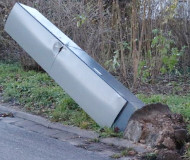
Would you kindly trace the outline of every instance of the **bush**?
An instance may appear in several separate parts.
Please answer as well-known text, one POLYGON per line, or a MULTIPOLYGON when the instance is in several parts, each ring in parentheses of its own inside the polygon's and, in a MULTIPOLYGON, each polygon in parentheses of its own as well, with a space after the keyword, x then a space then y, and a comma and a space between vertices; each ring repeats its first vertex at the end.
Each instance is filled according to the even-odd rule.
MULTIPOLYGON (((173 68, 180 68, 180 73, 185 74, 189 71, 190 65, 189 43, 190 45, 188 30, 190 29, 189 20, 189 15, 183 18, 185 9, 189 7, 188 3, 184 2, 184 6, 177 7, 177 3, 168 3, 167 8, 157 12, 156 7, 161 3, 165 4, 164 0, 158 2, 154 0, 150 1, 140 1, 135 5, 129 1, 120 1, 115 0, 105 1, 98 0, 98 1, 91 0, 87 1, 75 1, 71 0, 65 1, 49 0, 43 1, 35 0, 31 1, 25 0, 20 0, 20 2, 35 8, 38 10, 61 30, 73 40, 103 66, 116 76, 121 82, 126 83, 127 81, 128 88, 132 86, 134 72, 133 68, 135 68, 135 74, 136 76, 138 65, 141 69, 142 67, 141 63, 137 63, 137 67, 133 64, 136 59, 147 63, 143 66, 147 66, 149 70, 144 71, 143 76, 148 76, 151 71, 151 76, 158 75, 162 72, 168 73, 168 70, 173 70, 173 68), (174 54, 169 56, 167 55, 161 59, 159 57, 161 50, 157 51, 154 49, 159 47, 157 42, 153 48, 153 42, 157 41, 160 35, 167 40, 172 40, 175 42, 168 52, 176 52, 180 53, 183 46, 187 46, 184 50, 184 54, 180 58, 174 54), (150 30, 154 30, 162 31, 162 34, 156 35, 150 30), (150 52, 152 54, 151 65, 147 65, 150 52), (138 58, 133 55, 135 52, 135 48, 139 54, 138 58), (135 15, 132 11, 132 7, 136 7, 135 15), (145 15, 143 18, 143 9, 145 9, 145 15), (160 66, 161 62, 163 67, 160 71, 160 66), (172 35, 169 35, 169 31, 171 31, 172 35), (136 33, 132 34, 134 30, 136 33), (136 43, 136 49, 134 46, 136 43), (156 72, 159 70, 160 73, 156 72)), ((40 70, 39 66, 12 40, 7 35, 3 30, 5 20, 15 2, 11 0, 2 0, 0 3, 0 10, 2 14, 0 14, 0 59, 20 59, 22 66, 27 69, 33 69, 40 70)), ((164 49, 168 48, 165 45, 164 49)))

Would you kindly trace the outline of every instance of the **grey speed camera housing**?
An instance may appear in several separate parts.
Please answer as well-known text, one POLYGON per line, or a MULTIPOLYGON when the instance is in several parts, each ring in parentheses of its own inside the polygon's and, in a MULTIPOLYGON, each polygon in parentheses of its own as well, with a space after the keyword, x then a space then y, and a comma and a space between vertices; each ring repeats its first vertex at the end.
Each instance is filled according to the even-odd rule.
POLYGON ((69 38, 39 12, 35 9, 27 6, 20 3, 16 3, 8 17, 5 27, 6 32, 41 66, 80 106, 85 112, 101 126, 113 127, 117 127, 121 130, 125 129, 132 114, 145 105, 117 80, 69 38))

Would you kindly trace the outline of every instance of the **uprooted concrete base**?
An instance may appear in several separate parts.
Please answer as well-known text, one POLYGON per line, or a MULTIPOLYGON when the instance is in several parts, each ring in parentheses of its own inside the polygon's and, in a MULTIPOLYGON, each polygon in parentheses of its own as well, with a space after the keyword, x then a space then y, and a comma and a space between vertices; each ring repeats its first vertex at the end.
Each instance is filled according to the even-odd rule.
POLYGON ((156 103, 158 104, 150 104, 135 112, 131 118, 126 129, 124 133, 124 137, 134 142, 138 142, 154 147, 161 149, 166 148, 164 149, 173 150, 178 150, 182 149, 187 138, 187 133, 186 124, 183 119, 183 118, 180 114, 176 114, 172 113, 167 105, 164 105, 160 103, 156 103))

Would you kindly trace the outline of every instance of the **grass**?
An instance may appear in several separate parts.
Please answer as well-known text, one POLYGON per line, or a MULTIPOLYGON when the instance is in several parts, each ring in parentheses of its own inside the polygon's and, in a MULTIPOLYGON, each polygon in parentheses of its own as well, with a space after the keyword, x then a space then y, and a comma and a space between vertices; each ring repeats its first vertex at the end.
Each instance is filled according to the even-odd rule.
POLYGON ((3 90, 3 96, 5 101, 11 101, 20 105, 38 114, 39 113, 45 111, 45 109, 53 108, 60 103, 60 100, 66 95, 62 90, 62 89, 55 84, 50 78, 47 74, 33 71, 25 71, 17 64, 2 64, 1 62, 0 67, 0 85, 2 86, 3 90))
POLYGON ((143 158, 145 160, 156 160, 157 159, 157 155, 154 153, 148 153, 144 155, 143 158))
POLYGON ((136 154, 136 153, 133 148, 126 148, 124 149, 119 153, 114 154, 110 157, 114 159, 118 159, 122 157, 133 156, 136 154), (134 152, 134 155, 130 155, 131 150, 132 151, 134 152))
POLYGON ((33 71, 27 71, 23 70, 21 66, 16 63, 12 63, 14 64, 8 63, 0 62, 0 89, 3 88, 3 98, 5 102, 12 102, 19 105, 27 111, 40 115, 44 116, 56 122, 61 122, 64 124, 77 126, 83 129, 89 129, 94 130, 100 133, 100 136, 104 137, 113 136, 118 136, 116 137, 123 135, 120 133, 114 133, 113 129, 107 128, 102 128, 89 117, 56 83, 45 73, 33 71))
MULTIPOLYGON (((25 109, 36 114, 39 114, 51 119, 53 121, 58 121, 63 123, 67 125, 72 125, 77 126, 84 129, 91 129, 96 131, 100 133, 102 137, 112 136, 122 136, 122 133, 114 133, 113 129, 107 128, 101 128, 71 99, 53 80, 45 73, 33 71, 24 71, 19 64, 15 63, 6 63, 0 62, 0 90, 3 89, 3 97, 5 101, 10 101, 17 104, 22 106, 25 109)), ((147 104, 152 103, 160 102, 169 105, 171 109, 175 112, 180 113, 188 120, 190 120, 190 94, 185 96, 173 95, 154 95, 148 96, 141 94, 137 96, 147 104)))

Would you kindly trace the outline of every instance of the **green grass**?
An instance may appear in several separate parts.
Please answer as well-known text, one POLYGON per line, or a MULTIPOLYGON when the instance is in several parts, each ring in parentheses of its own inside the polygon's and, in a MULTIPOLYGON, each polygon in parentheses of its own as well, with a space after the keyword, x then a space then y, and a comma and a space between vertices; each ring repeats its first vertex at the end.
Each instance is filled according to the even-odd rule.
MULTIPOLYGON (((0 62, 0 88, 3 88, 3 97, 5 101, 11 101, 22 106, 22 107, 28 111, 45 116, 49 118, 53 121, 58 121, 68 125, 72 125, 80 127, 80 128, 96 130, 102 137, 113 136, 122 136, 122 133, 115 133, 112 129, 99 127, 70 97, 45 73, 33 71, 24 71, 19 64, 15 63, 6 63, 0 62)), ((190 120, 190 94, 185 96, 171 95, 157 95, 147 96, 142 94, 137 96, 147 104, 160 102, 169 105, 171 109, 175 112, 181 113, 187 120, 190 120)))
POLYGON ((157 159, 157 155, 154 153, 146 153, 143 157, 143 159, 150 160, 156 160, 157 159))
POLYGON ((49 115, 52 119, 56 121, 60 120, 69 121, 77 117, 77 113, 83 115, 79 121, 89 121, 90 118, 81 110, 78 106, 59 86, 45 73, 33 71, 25 71, 21 68, 19 64, 10 64, 0 63, 0 85, 3 89, 3 97, 5 101, 11 101, 20 105, 24 108, 37 114, 45 114, 49 115), (63 116, 67 116, 64 120, 63 116), (59 116, 58 114, 59 111, 59 116))
POLYGON ((0 84, 3 88, 3 96, 6 102, 7 101, 13 101, 16 103, 21 105, 29 110, 34 111, 32 112, 39 113, 45 111, 45 109, 53 108, 60 103, 60 100, 66 95, 61 88, 54 83, 47 74, 33 71, 25 71, 17 64, 2 64, 1 62, 0 67, 0 84))
POLYGON ((126 148, 122 150, 120 151, 122 152, 115 154, 114 154, 110 157, 114 159, 120 159, 118 158, 130 156, 129 152, 132 151, 134 151, 136 155, 136 152, 135 152, 133 148, 126 148))
POLYGON ((121 136, 121 133, 114 133, 113 129, 106 128, 102 128, 89 117, 56 83, 45 73, 33 71, 27 71, 23 70, 21 66, 15 63, 13 64, 0 62, 0 88, 3 88, 3 98, 6 103, 10 101, 19 105, 26 110, 36 114, 42 115, 52 120, 53 121, 60 122, 67 125, 72 125, 77 126, 84 129, 90 129, 95 130, 100 133, 101 137, 114 136, 121 136))

